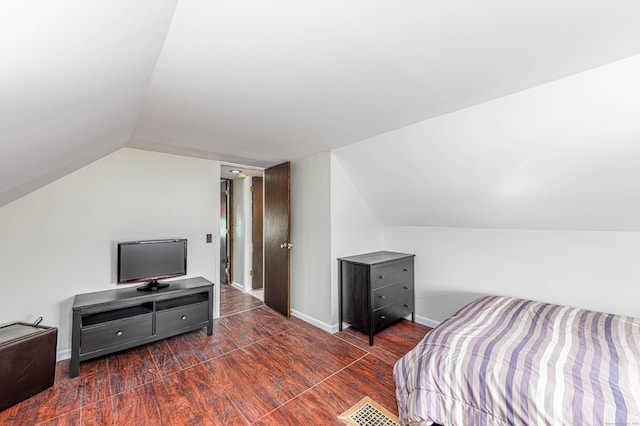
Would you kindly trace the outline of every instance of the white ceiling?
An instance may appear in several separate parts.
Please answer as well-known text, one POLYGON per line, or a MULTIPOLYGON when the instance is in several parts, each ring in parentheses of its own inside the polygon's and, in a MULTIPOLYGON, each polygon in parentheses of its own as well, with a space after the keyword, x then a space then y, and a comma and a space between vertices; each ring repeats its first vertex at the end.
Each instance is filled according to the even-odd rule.
POLYGON ((264 174, 264 170, 260 168, 252 167, 248 167, 245 165, 236 165, 222 164, 220 167, 220 177, 224 179, 234 180, 239 179, 244 179, 248 177, 258 176, 262 176, 264 174))
POLYGON ((337 149, 333 153, 359 189, 381 222, 386 225, 529 229, 640 231, 640 77, 640 54, 630 58, 432 119, 337 149))
MULTIPOLYGON (((640 2, 629 0, 606 2, 599 0, 453 1, 409 0, 300 1, 122 0, 0 0, 0 206, 125 145, 263 167, 350 144, 415 123, 508 95, 640 53, 640 2)), ((358 184, 361 192, 368 193, 366 184, 358 184)))
POLYGON ((0 179, 0 206, 35 189, 127 144, 138 118, 145 90, 166 36, 177 0, 94 1, 74 0, 0 0, 0 179))
POLYGON ((234 156, 229 161, 268 165, 349 144, 394 129, 495 98, 636 54, 640 52, 640 3, 636 1, 484 1, 464 0, 448 1, 328 0, 315 2, 291 0, 215 2, 217 1, 179 1, 167 39, 148 87, 143 109, 133 136, 135 146, 150 148, 167 145, 183 148, 186 153, 214 152, 216 157, 234 156))

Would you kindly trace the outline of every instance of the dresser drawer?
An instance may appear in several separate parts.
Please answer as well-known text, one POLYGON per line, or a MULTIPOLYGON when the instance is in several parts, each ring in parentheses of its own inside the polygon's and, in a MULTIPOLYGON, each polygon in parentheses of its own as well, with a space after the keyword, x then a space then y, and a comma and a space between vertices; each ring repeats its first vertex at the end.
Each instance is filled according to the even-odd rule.
POLYGON ((400 301, 393 304, 381 308, 374 311, 374 330, 378 330, 385 327, 402 318, 412 313, 413 309, 411 302, 400 301))
POLYGON ((383 287, 375 289, 373 295, 373 304, 374 310, 387 305, 402 301, 410 304, 412 300, 413 291, 413 284, 407 280, 403 282, 400 282, 383 287))
POLYGON ((172 331, 194 327, 200 324, 206 325, 208 318, 208 302, 202 302, 194 304, 186 305, 162 310, 156 312, 156 333, 158 335, 172 331))
POLYGON ((413 261, 411 260, 404 261, 385 265, 376 266, 371 269, 373 288, 377 288, 401 281, 405 281, 412 282, 413 278, 413 261))
POLYGON ((84 327, 81 331, 80 349, 83 354, 108 347, 121 345, 152 336, 152 313, 149 313, 106 322, 95 325, 84 327))

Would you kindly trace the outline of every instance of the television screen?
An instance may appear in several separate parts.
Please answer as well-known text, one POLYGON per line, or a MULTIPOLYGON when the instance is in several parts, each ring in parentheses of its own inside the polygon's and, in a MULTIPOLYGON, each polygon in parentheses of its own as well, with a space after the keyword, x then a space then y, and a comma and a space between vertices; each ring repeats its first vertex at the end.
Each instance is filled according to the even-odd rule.
POLYGON ((186 275, 187 262, 187 239, 172 239, 170 240, 157 240, 124 242, 118 243, 118 283, 150 282, 150 284, 139 289, 156 290, 167 285, 158 284, 156 280, 186 275))

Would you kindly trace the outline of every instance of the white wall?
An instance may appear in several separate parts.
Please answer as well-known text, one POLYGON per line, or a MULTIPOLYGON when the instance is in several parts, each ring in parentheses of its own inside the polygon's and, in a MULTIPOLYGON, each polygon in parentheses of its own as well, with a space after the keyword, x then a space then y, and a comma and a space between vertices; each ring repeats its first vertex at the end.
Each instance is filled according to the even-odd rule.
MULTIPOLYGON (((416 253, 417 316, 441 321, 480 294, 505 294, 640 317, 640 202, 639 147, 637 132, 640 56, 633 57, 383 134, 337 149, 333 153, 384 227, 384 250, 416 253)), ((332 214, 333 222, 344 213, 332 214)))
POLYGON ((640 233, 632 232, 495 230, 427 227, 384 227, 385 248, 389 250, 416 253, 416 315, 441 322, 475 297, 486 294, 508 295, 614 313, 640 317, 640 233))
MULTIPOLYGON (((41 315, 44 324, 59 328, 58 351, 66 352, 70 347, 71 306, 75 294, 116 288, 114 248, 117 241, 179 237, 188 239, 188 276, 202 276, 217 283, 216 244, 205 244, 205 234, 214 233, 214 241, 219 241, 217 214, 219 207, 219 164, 215 161, 197 159, 125 148, 103 158, 30 194, 0 208, 0 264, 2 269, 0 308, 0 324, 16 320, 31 322, 41 315)), ((220 307, 216 296, 216 313, 220 307)))
POLYGON ((378 220, 351 181, 334 155, 326 152, 313 155, 292 163, 291 195, 292 239, 294 247, 291 253, 291 306, 294 314, 327 331, 336 331, 338 327, 338 293, 337 258, 350 255, 383 249, 383 230, 378 220))
POLYGON ((332 292, 331 325, 338 325, 338 269, 337 258, 381 250, 384 250, 383 237, 383 228, 372 210, 353 183, 344 169, 340 161, 335 155, 331 153, 331 286, 332 292))
POLYGON ((331 187, 330 182, 331 165, 330 154, 325 152, 307 157, 291 163, 291 242, 295 245, 291 252, 291 305, 292 313, 326 330, 331 322, 331 216, 330 212, 331 200, 331 187))

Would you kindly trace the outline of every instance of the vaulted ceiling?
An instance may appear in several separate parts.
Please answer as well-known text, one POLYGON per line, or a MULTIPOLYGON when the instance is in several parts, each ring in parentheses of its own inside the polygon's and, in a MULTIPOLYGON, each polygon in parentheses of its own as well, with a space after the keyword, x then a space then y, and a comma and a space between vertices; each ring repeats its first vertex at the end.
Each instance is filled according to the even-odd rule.
MULTIPOLYGON (((603 2, 598 0, 454 1, 408 0, 305 1, 289 0, 223 2, 206 0, 2 0, 0 9, 0 206, 123 146, 127 146, 263 166, 341 147, 416 123, 455 112, 640 54, 640 3, 634 0, 603 2)), ((365 182, 366 168, 353 162, 353 177, 363 193, 373 197, 365 182)), ((443 142, 427 156, 433 164, 454 154, 443 142)), ((487 149, 509 143, 512 137, 488 132, 487 149)), ((375 210, 384 223, 403 222, 409 218, 393 218, 382 208, 375 210)), ((427 198, 448 188, 434 183, 427 198)), ((466 197, 481 198, 483 192, 469 189, 466 197)), ((464 219, 459 226, 475 226, 464 219)), ((438 176, 424 175, 431 183, 438 176)))

